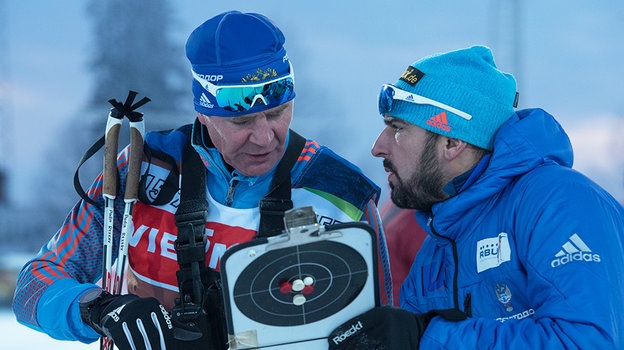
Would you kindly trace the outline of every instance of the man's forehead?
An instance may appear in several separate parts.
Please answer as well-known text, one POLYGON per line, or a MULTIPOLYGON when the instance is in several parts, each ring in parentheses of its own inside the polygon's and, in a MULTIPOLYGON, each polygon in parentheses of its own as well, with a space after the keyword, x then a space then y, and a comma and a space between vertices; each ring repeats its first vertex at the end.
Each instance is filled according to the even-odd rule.
POLYGON ((290 104, 290 100, 289 102, 283 104, 275 107, 271 109, 260 112, 245 115, 232 117, 220 117, 235 122, 251 119, 252 119, 262 114, 266 114, 273 115, 279 114, 285 110, 288 106, 290 104))

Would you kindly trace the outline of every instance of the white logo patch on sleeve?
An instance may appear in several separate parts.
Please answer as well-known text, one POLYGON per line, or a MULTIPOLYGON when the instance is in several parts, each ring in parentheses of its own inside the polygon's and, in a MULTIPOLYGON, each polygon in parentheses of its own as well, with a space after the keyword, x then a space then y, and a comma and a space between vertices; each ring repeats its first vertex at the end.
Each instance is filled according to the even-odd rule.
POLYGON ((511 251, 508 239, 508 233, 500 232, 497 237, 483 239, 477 242, 476 260, 477 264, 477 269, 479 273, 488 269, 500 266, 503 262, 510 261, 511 257, 511 251))
POLYGON ((568 239, 568 241, 562 245, 562 249, 555 254, 555 259, 551 261, 551 267, 555 268, 566 264, 570 262, 600 262, 601 260, 599 254, 594 254, 584 241, 575 233, 568 239))

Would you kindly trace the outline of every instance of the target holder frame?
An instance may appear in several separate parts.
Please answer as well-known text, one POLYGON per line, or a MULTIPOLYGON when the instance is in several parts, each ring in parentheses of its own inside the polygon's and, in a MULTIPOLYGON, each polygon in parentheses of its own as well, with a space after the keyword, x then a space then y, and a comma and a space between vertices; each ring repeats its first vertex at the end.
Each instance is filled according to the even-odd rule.
MULTIPOLYGON (((327 338, 331 331, 354 316, 380 305, 376 233, 370 226, 362 222, 351 222, 325 226, 314 224, 290 227, 282 235, 266 238, 262 238, 238 244, 226 250, 222 257, 220 266, 225 310, 230 349, 250 349, 268 347, 282 350, 300 348, 305 345, 307 350, 327 349, 327 338), (288 252, 295 248, 299 254, 306 254, 298 249, 320 246, 344 249, 341 245, 345 245, 360 255, 366 265, 366 280, 360 290, 354 292, 347 304, 329 315, 313 322, 293 325, 283 325, 267 324, 251 318, 238 308, 234 294, 238 280, 252 264, 277 253, 288 252)), ((280 254, 278 260, 287 260, 280 254)))

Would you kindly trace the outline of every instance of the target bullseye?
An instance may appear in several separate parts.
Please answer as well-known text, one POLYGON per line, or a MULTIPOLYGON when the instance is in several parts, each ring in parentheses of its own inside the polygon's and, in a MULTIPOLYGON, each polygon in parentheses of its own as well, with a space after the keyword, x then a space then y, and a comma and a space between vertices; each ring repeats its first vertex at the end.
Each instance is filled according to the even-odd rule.
POLYGON ((365 259, 354 249, 347 245, 331 241, 320 241, 302 245, 272 250, 255 259, 241 272, 234 285, 233 296, 236 307, 247 317, 259 323, 278 326, 291 326, 305 324, 321 320, 343 309, 359 294, 366 282, 368 271, 365 259))
POLYGON ((297 292, 303 290, 305 286, 304 282, 300 279, 296 279, 292 284, 292 289, 297 292))

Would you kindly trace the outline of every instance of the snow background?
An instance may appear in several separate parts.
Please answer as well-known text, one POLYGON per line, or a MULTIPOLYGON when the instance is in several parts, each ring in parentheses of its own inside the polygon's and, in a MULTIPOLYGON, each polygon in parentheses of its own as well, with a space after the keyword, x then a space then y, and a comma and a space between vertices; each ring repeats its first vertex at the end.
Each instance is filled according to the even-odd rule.
POLYGON ((53 339, 46 335, 24 326, 16 322, 13 313, 7 309, 0 309, 0 333, 2 336, 2 341, 0 341, 0 349, 7 350, 32 350, 36 349, 57 350, 74 350, 99 349, 99 342, 95 342, 87 345, 79 342, 61 341, 53 339))

